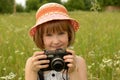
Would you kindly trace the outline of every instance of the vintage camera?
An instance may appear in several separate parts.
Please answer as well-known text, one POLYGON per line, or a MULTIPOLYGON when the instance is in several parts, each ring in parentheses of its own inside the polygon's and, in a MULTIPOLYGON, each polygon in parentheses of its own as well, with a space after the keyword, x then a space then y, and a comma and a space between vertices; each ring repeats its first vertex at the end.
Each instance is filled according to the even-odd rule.
POLYGON ((61 49, 51 50, 46 50, 44 51, 47 56, 47 59, 50 60, 49 67, 47 68, 40 69, 43 71, 53 70, 57 71, 61 71, 63 69, 68 69, 67 64, 69 63, 64 62, 63 56, 64 58, 65 55, 72 54, 67 52, 66 51, 66 50, 59 48, 61 49))

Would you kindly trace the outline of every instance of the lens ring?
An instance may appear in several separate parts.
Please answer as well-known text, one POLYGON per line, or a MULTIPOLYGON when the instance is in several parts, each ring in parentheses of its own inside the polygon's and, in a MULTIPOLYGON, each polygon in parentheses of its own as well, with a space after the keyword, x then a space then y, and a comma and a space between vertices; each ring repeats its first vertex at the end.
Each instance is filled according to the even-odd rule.
POLYGON ((62 61, 64 60, 60 58, 56 58, 52 60, 51 64, 51 68, 56 71, 62 71, 60 70, 64 69, 65 65, 64 61, 62 61), (56 63, 57 63, 57 64, 56 65, 56 63))

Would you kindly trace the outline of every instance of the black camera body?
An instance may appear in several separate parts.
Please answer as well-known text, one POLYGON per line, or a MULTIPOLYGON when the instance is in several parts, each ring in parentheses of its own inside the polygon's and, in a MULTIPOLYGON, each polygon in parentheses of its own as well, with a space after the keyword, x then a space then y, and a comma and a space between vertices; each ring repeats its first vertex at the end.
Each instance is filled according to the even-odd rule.
POLYGON ((72 54, 67 52, 66 51, 66 50, 59 48, 61 49, 51 50, 46 50, 44 51, 47 56, 47 59, 50 60, 49 67, 48 68, 44 68, 40 70, 42 71, 46 71, 51 70, 60 71, 64 69, 68 69, 67 64, 69 63, 64 62, 63 56, 64 58, 65 55, 72 54))

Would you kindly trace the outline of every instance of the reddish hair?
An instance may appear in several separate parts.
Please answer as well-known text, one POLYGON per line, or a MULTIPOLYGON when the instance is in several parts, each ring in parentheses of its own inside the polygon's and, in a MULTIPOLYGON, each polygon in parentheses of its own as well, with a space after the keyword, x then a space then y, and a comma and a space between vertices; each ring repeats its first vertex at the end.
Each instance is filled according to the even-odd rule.
POLYGON ((37 30, 34 36, 33 35, 33 39, 38 48, 43 49, 41 50, 45 49, 43 39, 43 34, 45 33, 49 34, 50 33, 55 33, 65 31, 68 33, 68 38, 69 42, 68 46, 70 46, 74 41, 75 36, 75 32, 72 26, 69 21, 70 20, 52 20, 54 21, 50 21, 40 25, 37 27, 37 30))

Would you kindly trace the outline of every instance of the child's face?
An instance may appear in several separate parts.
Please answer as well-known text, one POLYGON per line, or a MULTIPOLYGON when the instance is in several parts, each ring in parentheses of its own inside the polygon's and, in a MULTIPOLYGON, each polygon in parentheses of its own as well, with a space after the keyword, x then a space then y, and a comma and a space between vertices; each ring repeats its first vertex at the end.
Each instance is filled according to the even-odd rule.
POLYGON ((48 34, 48 33, 43 34, 43 40, 45 49, 50 50, 54 50, 60 48, 67 48, 69 42, 68 41, 68 33, 65 31, 61 32, 51 33, 48 34))

